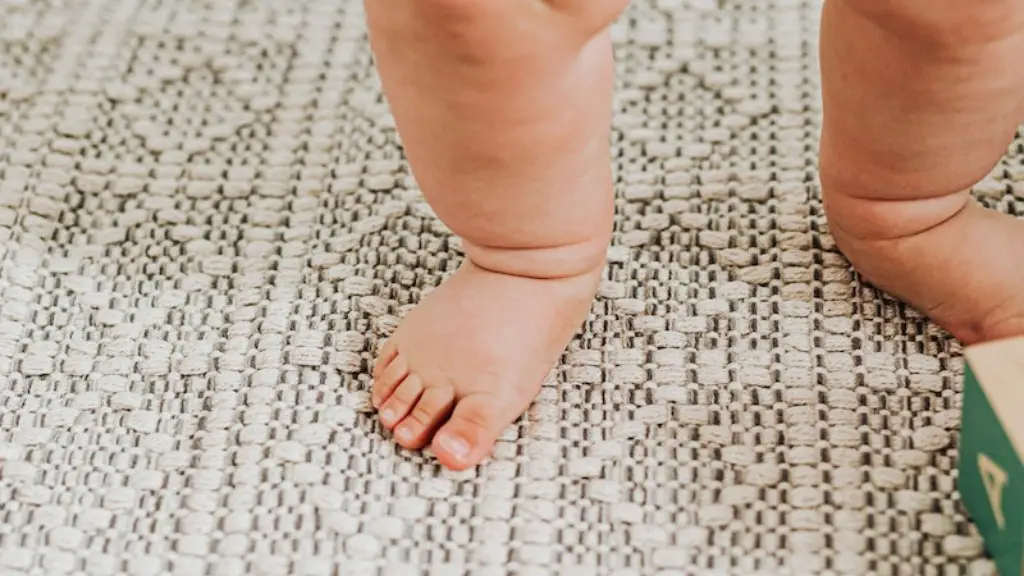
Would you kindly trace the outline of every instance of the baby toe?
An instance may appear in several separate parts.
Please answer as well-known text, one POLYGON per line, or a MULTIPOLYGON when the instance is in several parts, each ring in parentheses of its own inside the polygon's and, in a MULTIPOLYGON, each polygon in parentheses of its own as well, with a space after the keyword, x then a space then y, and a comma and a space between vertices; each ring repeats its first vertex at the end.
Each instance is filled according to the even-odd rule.
POLYGON ((388 339, 384 344, 379 352, 377 361, 374 367, 373 374, 373 378, 379 378, 384 369, 391 363, 398 354, 397 347, 392 340, 388 339))
POLYGON ((433 451, 444 466, 454 470, 462 470, 478 464, 489 454, 495 442, 505 428, 518 414, 513 406, 502 403, 499 398, 486 394, 478 394, 465 397, 457 403, 450 419, 436 434, 432 443, 433 451))
POLYGON ((395 429, 395 437, 398 443, 407 449, 421 449, 426 445, 435 431, 449 415, 455 398, 453 389, 445 387, 427 387, 414 407, 395 429))
POLYGON ((413 374, 406 378, 382 404, 380 410, 380 420, 387 429, 392 429, 407 416, 423 392, 423 383, 419 376, 413 374))
POLYGON ((371 401, 374 407, 379 408, 384 404, 395 391, 398 386, 406 379, 409 374, 409 368, 408 363, 403 355, 396 353, 386 367, 381 370, 379 376, 375 377, 373 386, 371 392, 371 401))

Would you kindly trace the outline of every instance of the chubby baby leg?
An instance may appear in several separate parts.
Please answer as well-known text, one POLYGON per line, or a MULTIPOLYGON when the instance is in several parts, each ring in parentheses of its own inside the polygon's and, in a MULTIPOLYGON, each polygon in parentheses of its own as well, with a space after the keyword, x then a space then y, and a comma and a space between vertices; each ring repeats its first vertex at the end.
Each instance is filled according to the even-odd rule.
POLYGON ((527 409, 544 379, 590 310, 611 232, 613 205, 610 146, 613 69, 611 44, 606 29, 626 5, 626 0, 366 0, 371 39, 382 82, 414 173, 425 196, 441 220, 462 238, 467 258, 462 268, 409 313, 383 348, 374 373, 373 403, 400 445, 414 450, 430 445, 443 465, 457 470, 473 466, 487 456, 501 432, 527 409))
POLYGON ((989 172, 1004 154, 1024 116, 1024 4, 1017 0, 962 2, 954 0, 827 0, 823 13, 821 55, 824 98, 824 126, 821 144, 820 171, 830 228, 840 248, 867 280, 917 308, 966 344, 1024 334, 1024 236, 1024 221, 984 209, 971 198, 968 190, 989 172))

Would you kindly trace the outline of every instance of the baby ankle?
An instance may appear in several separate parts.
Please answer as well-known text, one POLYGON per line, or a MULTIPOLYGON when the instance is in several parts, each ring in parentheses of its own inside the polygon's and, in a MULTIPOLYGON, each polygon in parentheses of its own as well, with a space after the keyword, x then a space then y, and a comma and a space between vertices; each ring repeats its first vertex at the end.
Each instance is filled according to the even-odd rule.
POLYGON ((972 200, 967 192, 927 198, 908 200, 885 200, 857 197, 825 192, 825 212, 831 229, 849 240, 867 242, 888 242, 917 237, 942 225, 957 216, 972 200))
POLYGON ((604 267, 610 237, 602 236, 581 242, 559 246, 546 247, 514 248, 484 246, 464 241, 463 246, 466 256, 476 266, 494 272, 522 277, 549 280, 567 279, 591 274, 604 267))

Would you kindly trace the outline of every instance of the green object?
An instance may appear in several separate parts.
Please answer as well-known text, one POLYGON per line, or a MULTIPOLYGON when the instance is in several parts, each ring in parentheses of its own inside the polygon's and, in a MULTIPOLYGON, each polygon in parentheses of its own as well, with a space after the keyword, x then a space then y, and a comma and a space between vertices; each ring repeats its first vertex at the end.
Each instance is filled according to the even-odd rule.
POLYGON ((986 549, 995 561, 1001 576, 1024 576, 1024 338, 978 345, 967 349, 958 488, 965 504, 985 543, 986 549))

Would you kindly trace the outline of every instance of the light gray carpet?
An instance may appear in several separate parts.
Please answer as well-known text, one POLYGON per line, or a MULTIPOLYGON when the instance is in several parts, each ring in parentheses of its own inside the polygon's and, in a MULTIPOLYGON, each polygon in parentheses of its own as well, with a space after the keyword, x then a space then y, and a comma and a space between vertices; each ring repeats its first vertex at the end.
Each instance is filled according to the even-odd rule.
MULTIPOLYGON (((375 348, 412 304, 461 262, 457 244, 424 204, 411 179, 379 92, 357 0, 76 0, 41 2, 0 0, 0 541, 0 575, 243 576, 581 574, 650 575, 866 573, 939 576, 993 574, 955 492, 961 352, 947 336, 856 280, 827 234, 814 173, 819 103, 815 56, 817 5, 796 0, 640 0, 616 28, 622 82, 615 123, 619 190, 617 232, 604 285, 589 321, 529 414, 504 437, 489 464, 464 474, 445 473, 429 455, 396 451, 368 409, 368 370, 375 348)), ((978 195, 1007 211, 1024 209, 1024 153, 1020 146, 978 195)))

